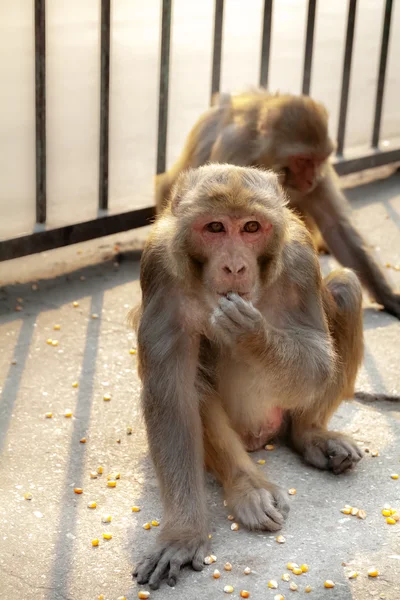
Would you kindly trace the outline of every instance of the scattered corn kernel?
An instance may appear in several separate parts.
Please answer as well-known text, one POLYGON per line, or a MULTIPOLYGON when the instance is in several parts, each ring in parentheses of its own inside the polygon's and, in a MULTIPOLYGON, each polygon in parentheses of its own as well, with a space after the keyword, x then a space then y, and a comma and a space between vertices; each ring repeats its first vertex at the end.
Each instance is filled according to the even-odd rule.
POLYGON ((72 303, 73 307, 78 307, 79 305, 80 304, 76 301, 75 301, 72 303))
POLYGON ((141 508, 138 506, 132 506, 131 508, 132 512, 140 512, 141 508))
POLYGON ((396 473, 392 474, 391 473, 391 477, 394 481, 395 480, 399 479, 399 475, 396 473))
POLYGON ((296 563, 290 562, 288 563, 287 564, 287 569, 293 571, 293 569, 298 567, 298 565, 296 563))
POLYGON ((126 600, 126 597, 125 596, 121 596, 116 599, 118 600, 126 600))
POLYGON ((55 330, 59 330, 61 329, 61 325, 59 324, 54 324, 53 329, 55 330))
POLYGON ((266 459, 259 459, 258 461, 257 459, 257 464, 262 465, 264 465, 266 461, 264 460, 266 459))
POLYGON ((105 596, 102 594, 99 595, 97 600, 105 600, 105 596))
POLYGON ((306 586, 304 591, 307 593, 311 592, 312 591, 312 587, 309 585, 306 586))
POLYGON ((293 573, 293 574, 297 575, 301 575, 303 572, 301 568, 299 567, 295 567, 295 569, 294 567, 292 571, 293 573))
POLYGON ((226 571, 230 571, 232 570, 232 566, 231 563, 227 562, 226 564, 225 562, 224 569, 226 571))
POLYGON ((93 547, 95 547, 99 545, 99 539, 95 538, 97 539, 93 539, 92 542, 91 541, 93 547))
POLYGON ((59 344, 58 340, 52 340, 52 346, 58 346, 58 342, 59 344))
POLYGON ((368 570, 368 576, 371 577, 376 577, 380 574, 379 573, 377 569, 378 568, 373 567, 368 570))
POLYGON ((212 534, 208 534, 208 539, 212 539, 212 534))
POLYGON ((77 494, 81 494, 83 493, 83 489, 81 488, 76 487, 75 489, 74 487, 74 493, 77 494))
POLYGON ((250 596, 250 592, 246 590, 241 590, 240 593, 240 597, 245 598, 249 598, 250 596))
POLYGON ((103 472, 103 467, 101 466, 100 465, 97 469, 97 473, 100 474, 104 473, 103 472))
POLYGON ((216 555, 211 555, 213 554, 210 555, 214 563, 215 561, 216 563, 217 559, 216 555))
POLYGON ((139 591, 138 594, 138 598, 142 600, 148 599, 150 596, 150 592, 146 591, 139 591))
POLYGON ((286 542, 286 538, 282 535, 280 535, 276 537, 276 542, 280 544, 282 544, 286 542))
POLYGON ((109 401, 111 400, 111 396, 108 392, 107 394, 104 394, 103 399, 105 401, 109 401))
POLYGON ((278 594, 274 596, 274 600, 285 600, 283 595, 279 594, 278 594))
POLYGON ((305 573, 309 571, 309 568, 307 564, 302 564, 300 567, 302 572, 305 573))
POLYGON ((107 476, 107 480, 119 480, 121 476, 119 472, 114 472, 116 473, 112 473, 107 476))
POLYGON ((223 591, 226 593, 233 593, 234 589, 233 586, 229 585, 225 585, 227 586, 224 586, 223 591))
POLYGON ((45 413, 45 418, 52 418, 53 415, 52 412, 49 412, 45 413))
POLYGON ((73 410, 67 409, 64 414, 64 417, 67 418, 71 418, 73 414, 72 411, 73 410))
POLYGON ((396 520, 392 517, 387 517, 386 519, 386 523, 389 524, 396 524, 396 520))
POLYGON ((367 514, 365 510, 361 509, 360 509, 357 514, 357 516, 360 520, 361 519, 365 520, 367 516, 367 514))
POLYGON ((94 501, 90 502, 89 502, 87 506, 89 507, 87 508, 94 509, 98 506, 97 505, 95 501, 94 501))
POLYGON ((231 527, 230 527, 232 531, 236 531, 239 530, 239 524, 235 522, 233 523, 232 523, 231 527))
POLYGON ((324 583, 324 587, 327 588, 334 588, 335 586, 334 582, 331 580, 326 580, 324 583))
POLYGON ((96 313, 92 313, 91 316, 92 319, 97 319, 99 315, 96 313))
POLYGON ((131 348, 129 351, 129 352, 131 355, 135 355, 137 352, 135 348, 131 348))
POLYGON ((108 514, 104 514, 101 519, 102 523, 110 523, 112 520, 112 515, 108 514))
POLYGON ((281 578, 282 580, 287 582, 290 581, 290 575, 288 573, 284 573, 281 578))
POLYGON ((244 572, 245 575, 247 575, 251 574, 251 568, 249 567, 245 567, 244 572))
POLYGON ((298 589, 298 585, 296 583, 292 582, 290 582, 289 587, 291 591, 297 591, 298 589))
POLYGON ((80 439, 80 443, 85 444, 87 441, 88 440, 84 437, 80 439))
POLYGON ((80 382, 76 381, 72 383, 72 387, 74 388, 78 388, 79 384, 79 383, 80 382))
POLYGON ((110 533, 104 533, 103 532, 102 537, 107 540, 111 540, 112 538, 112 534, 110 533))
POLYGON ((275 448, 276 447, 272 444, 268 444, 265 446, 265 450, 269 451, 273 451, 275 448))
POLYGON ((91 471, 90 474, 90 478, 92 479, 96 479, 97 477, 98 476, 96 471, 91 471))
POLYGON ((234 519, 234 515, 228 515, 227 518, 228 520, 233 521, 234 519))
POLYGON ((215 579, 219 579, 221 574, 220 575, 220 571, 217 569, 215 569, 213 573, 213 578, 215 579))
POLYGON ((371 451, 371 456, 373 457, 377 457, 379 456, 379 452, 375 450, 376 451, 371 451))
POLYGON ((288 494, 291 495, 296 495, 297 491, 295 488, 291 488, 288 490, 288 494))
POLYGON ((52 345, 53 340, 50 338, 49 337, 46 341, 46 342, 48 345, 52 345))
POLYGON ((349 508, 343 508, 341 509, 340 509, 343 514, 347 515, 351 514, 351 509, 349 508))
POLYGON ((396 509, 390 509, 391 515, 397 514, 395 513, 397 512, 396 509))
POLYGON ((146 522, 143 526, 143 529, 148 530, 152 529, 151 528, 151 524, 147 522, 147 524, 146 522))
POLYGON ((350 571, 352 572, 349 572, 347 576, 349 580, 350 579, 354 579, 357 578, 358 574, 358 572, 354 571, 350 571))
POLYGON ((131 435, 133 432, 133 428, 129 426, 126 429, 126 431, 127 435, 131 435))
POLYGON ((32 500, 33 496, 31 493, 28 492, 24 494, 24 499, 27 500, 32 500))
POLYGON ((108 481, 107 484, 107 486, 111 488, 115 488, 116 486, 116 481, 108 481))
POLYGON ((399 522, 400 520, 400 515, 396 514, 394 514, 392 518, 397 522, 399 522))
POLYGON ((155 520, 153 520, 152 519, 151 524, 154 527, 158 527, 159 525, 159 521, 155 520))
POLYGON ((357 507, 353 507, 351 510, 351 514, 352 516, 356 516, 359 510, 357 507))
POLYGON ((278 584, 277 581, 273 580, 269 580, 267 586, 268 584, 268 587, 272 589, 276 589, 278 588, 278 584))

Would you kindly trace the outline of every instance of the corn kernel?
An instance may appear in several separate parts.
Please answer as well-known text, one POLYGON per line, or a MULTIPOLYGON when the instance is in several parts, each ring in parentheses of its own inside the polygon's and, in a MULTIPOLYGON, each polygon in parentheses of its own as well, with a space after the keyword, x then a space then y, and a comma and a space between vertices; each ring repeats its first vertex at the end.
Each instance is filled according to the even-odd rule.
POLYGON ((132 506, 131 508, 132 512, 140 512, 141 508, 137 506, 132 506))
POLYGON ((349 572, 347 576, 349 580, 350 579, 354 579, 357 578, 358 574, 358 572, 354 571, 350 571, 352 572, 349 572))
POLYGON ((307 564, 302 564, 300 567, 302 572, 305 573, 309 571, 309 568, 307 564))
POLYGON ((74 488, 74 493, 77 494, 81 494, 83 493, 83 489, 78 487, 74 488))
POLYGON ((250 592, 246 590, 241 590, 240 593, 240 597, 245 598, 249 598, 250 596, 250 592))
POLYGON ((387 517, 386 519, 386 523, 389 524, 396 524, 396 520, 392 517, 387 517))
POLYGON ((107 540, 111 540, 112 538, 112 534, 110 533, 104 533, 103 532, 102 537, 107 540))
POLYGON ((121 596, 116 599, 118 600, 126 600, 126 597, 125 596, 121 596))
POLYGON ((66 409, 65 414, 64 412, 64 417, 67 418, 71 418, 73 413, 72 412, 70 409, 66 409))
POLYGON ((104 394, 103 399, 105 401, 109 401, 111 400, 111 396, 108 392, 107 394, 104 394))
POLYGON ((112 473, 107 476, 107 480, 116 480, 120 479, 121 476, 119 472, 114 472, 116 473, 112 473))
POLYGON ((340 509, 343 514, 347 515, 351 514, 351 509, 349 508, 343 508, 341 509, 340 509))
POLYGON ((46 342, 48 345, 52 345, 53 340, 50 338, 49 337, 46 341, 46 342))
POLYGON ((395 514, 391 517, 397 522, 399 522, 400 520, 400 515, 396 514, 395 514))
POLYGON ((58 346, 58 342, 59 344, 58 340, 52 340, 52 346, 58 346))
POLYGON ((298 568, 298 565, 296 563, 290 562, 288 563, 287 564, 287 569, 291 571, 293 571, 294 568, 298 568))
POLYGON ((128 435, 132 435, 133 431, 133 428, 129 426, 126 429, 127 436, 128 435))
POLYGON ((73 307, 78 307, 79 305, 80 304, 76 301, 75 301, 72 303, 73 307))
POLYGON ((33 496, 31 493, 28 492, 24 494, 24 499, 27 500, 32 500, 33 496))
POLYGON ((107 487, 114 488, 116 487, 116 481, 108 481, 107 483, 107 487))
POLYGON ((231 521, 235 520, 234 519, 234 515, 231 515, 231 514, 227 516, 227 519, 231 521))
POLYGON ((368 576, 371 577, 376 577, 380 574, 379 573, 377 569, 378 568, 373 567, 368 570, 368 576))
POLYGON ((351 510, 351 514, 352 516, 356 516, 359 510, 357 507, 353 507, 351 510))
POLYGON ((375 450, 376 451, 371 451, 371 456, 373 457, 377 457, 379 456, 379 452, 375 450))
POLYGON ((395 474, 391 474, 391 478, 394 480, 398 480, 399 476, 397 473, 393 473, 395 474))
POLYGON ((367 514, 365 510, 361 509, 360 509, 357 514, 357 516, 360 520, 361 519, 365 520, 367 516, 367 514))
POLYGON ((212 539, 212 534, 208 534, 208 539, 212 539))
POLYGON ((96 313, 92 313, 91 316, 92 319, 97 319, 99 315, 96 313))
POLYGON ((307 593, 311 592, 312 591, 312 587, 309 585, 306 586, 304 591, 307 593))
POLYGON ((146 522, 143 526, 143 529, 148 530, 152 529, 151 528, 151 524, 147 522, 147 524, 146 522))
POLYGON ((205 563, 203 564, 209 565, 213 563, 214 561, 211 556, 206 556, 203 561, 205 563))
POLYGON ((150 592, 146 591, 139 591, 138 594, 138 598, 142 600, 148 599, 150 596, 150 592))
POLYGON ((280 544, 282 544, 286 542, 286 538, 282 535, 280 535, 276 537, 276 542, 280 544))
POLYGON ((244 572, 245 575, 247 575, 251 574, 251 568, 249 567, 245 567, 244 572))
POLYGON ((110 523, 112 520, 112 515, 108 514, 104 514, 101 519, 102 523, 110 523))
POLYGON ((297 491, 295 488, 291 488, 288 490, 288 494, 291 495, 296 495, 297 491))
POLYGON ((79 384, 79 383, 78 381, 74 381, 72 384, 73 389, 74 388, 78 388, 79 384))
POLYGON ((303 572, 301 568, 299 567, 295 567, 295 569, 294 567, 292 571, 293 573, 293 574, 297 575, 301 575, 303 572))
POLYGON ((290 575, 288 573, 284 573, 281 578, 282 580, 287 582, 290 581, 290 575))
POLYGON ((212 553, 210 556, 214 563, 215 561, 216 563, 217 559, 216 555, 212 555, 212 553))
POLYGON ((224 507, 227 507, 227 502, 225 499, 223 502, 224 507))
POLYGON ((53 327, 54 330, 59 330, 61 329, 61 325, 59 324, 54 324, 53 327))
POLYGON ((335 587, 335 586, 334 582, 330 580, 326 580, 324 583, 324 587, 327 588, 331 588, 335 587))
POLYGON ((91 509, 95 509, 97 506, 96 502, 94 501, 92 501, 88 503, 87 507, 91 509))
POLYGON ((234 589, 233 586, 229 585, 225 585, 227 586, 224 586, 223 591, 226 593, 233 593, 234 589))
POLYGON ((275 448, 276 447, 272 444, 268 444, 265 446, 265 450, 269 451, 273 451, 275 448))
POLYGON ((298 585, 296 583, 292 582, 290 582, 289 587, 291 591, 297 591, 298 589, 298 585))
POLYGON ((132 355, 136 355, 137 352, 135 348, 131 348, 129 351, 130 354, 132 355))
POLYGON ((97 469, 97 473, 100 474, 104 473, 103 472, 103 467, 101 466, 100 465, 97 469))
POLYGON ((395 510, 397 509, 390 509, 391 515, 395 515, 397 511, 395 510))
POLYGON ((90 474, 90 478, 92 479, 96 479, 97 477, 97 472, 95 471, 91 471, 90 474))
POLYGON ((230 571, 232 570, 232 566, 231 563, 227 562, 226 564, 225 562, 224 569, 226 571, 230 571))
POLYGON ((277 581, 273 580, 269 580, 267 586, 268 584, 268 587, 272 589, 276 589, 278 588, 278 584, 277 581))
POLYGON ((215 579, 219 579, 221 574, 220 575, 220 571, 217 569, 215 569, 213 573, 213 578, 215 579))
POLYGON ((266 459, 259 459, 258 461, 257 459, 257 464, 262 465, 264 465, 266 461, 264 460, 266 459))
POLYGON ((88 440, 84 437, 80 439, 80 443, 85 444, 87 441, 88 440))
POLYGON ((93 547, 97 547, 99 544, 99 539, 95 538, 97 539, 93 539, 92 542, 91 541, 93 547))
POLYGON ((152 519, 151 524, 153 527, 157 527, 159 526, 159 522, 157 520, 153 520, 152 519))
POLYGON ((383 509, 382 511, 382 515, 385 517, 390 517, 391 515, 391 509, 383 509))
POLYGON ((230 527, 232 531, 236 531, 239 530, 239 524, 235 522, 233 523, 232 523, 231 527, 230 527))
POLYGON ((105 600, 105 596, 102 594, 99 595, 97 600, 105 600))
POLYGON ((46 412, 45 414, 45 418, 49 418, 48 419, 52 418, 53 415, 52 412, 46 412))
POLYGON ((274 600, 285 600, 283 595, 279 594, 278 594, 274 596, 274 600))

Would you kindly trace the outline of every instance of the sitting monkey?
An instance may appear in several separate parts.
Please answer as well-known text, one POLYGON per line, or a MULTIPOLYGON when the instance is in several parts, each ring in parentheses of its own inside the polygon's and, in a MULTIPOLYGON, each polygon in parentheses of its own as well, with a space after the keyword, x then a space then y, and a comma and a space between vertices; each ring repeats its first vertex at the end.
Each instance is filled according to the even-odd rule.
POLYGON ((258 449, 284 431, 290 444, 309 464, 338 474, 352 467, 363 456, 355 443, 345 435, 326 429, 330 418, 344 398, 353 397, 355 377, 363 357, 361 289, 357 276, 351 270, 339 269, 322 280, 318 257, 307 229, 299 218, 288 208, 276 174, 258 169, 214 164, 183 172, 172 191, 171 201, 157 220, 143 253, 141 267, 142 302, 136 314, 139 372, 143 384, 142 401, 150 449, 160 484, 164 513, 159 540, 134 571, 139 583, 149 583, 155 590, 164 576, 170 585, 175 585, 181 566, 188 563, 200 571, 207 551, 208 534, 204 482, 204 464, 223 485, 226 502, 235 518, 251 530, 278 531, 289 509, 285 492, 267 479, 245 451, 258 449))

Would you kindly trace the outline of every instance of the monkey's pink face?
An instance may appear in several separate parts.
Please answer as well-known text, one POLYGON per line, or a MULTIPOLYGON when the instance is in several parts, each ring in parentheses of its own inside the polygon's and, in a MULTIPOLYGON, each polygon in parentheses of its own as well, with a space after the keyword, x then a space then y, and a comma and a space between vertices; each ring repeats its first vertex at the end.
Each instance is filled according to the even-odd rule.
POLYGON ((328 156, 321 157, 312 155, 296 155, 288 158, 288 170, 289 172, 286 179, 286 185, 295 189, 304 194, 311 192, 316 186, 320 178, 322 169, 328 156))
POLYGON ((272 225, 267 220, 252 215, 238 218, 226 215, 217 216, 213 215, 201 217, 192 224, 191 243, 195 260, 201 265, 203 282, 208 290, 215 299, 226 295, 230 292, 235 292, 248 301, 256 301, 265 256, 272 232, 272 225))

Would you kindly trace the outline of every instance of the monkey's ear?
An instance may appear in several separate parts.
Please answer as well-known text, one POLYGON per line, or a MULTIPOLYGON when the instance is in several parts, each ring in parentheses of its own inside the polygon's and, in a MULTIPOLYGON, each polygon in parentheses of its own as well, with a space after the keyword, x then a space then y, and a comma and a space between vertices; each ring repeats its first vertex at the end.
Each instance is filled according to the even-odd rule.
POLYGON ((177 215, 181 201, 186 194, 187 193, 194 188, 196 181, 196 173, 194 169, 189 169, 182 172, 177 179, 171 191, 170 198, 170 205, 172 214, 177 215))

